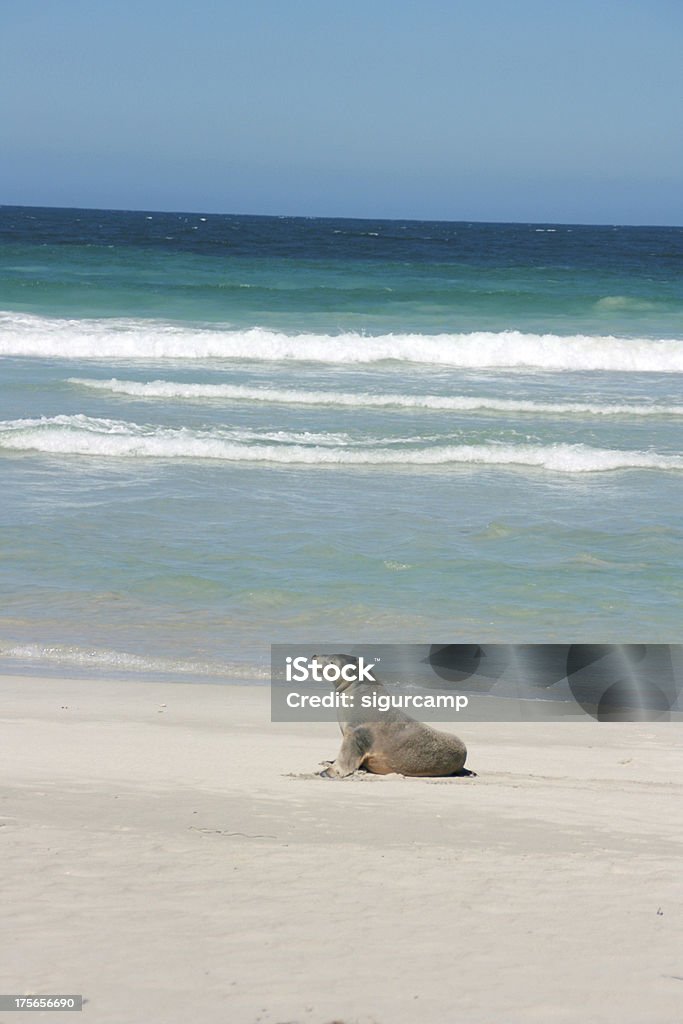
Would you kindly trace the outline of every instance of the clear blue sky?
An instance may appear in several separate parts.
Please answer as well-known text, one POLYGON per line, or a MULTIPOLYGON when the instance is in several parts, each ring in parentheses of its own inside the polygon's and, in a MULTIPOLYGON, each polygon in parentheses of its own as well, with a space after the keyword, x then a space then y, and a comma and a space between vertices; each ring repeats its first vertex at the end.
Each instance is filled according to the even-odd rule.
POLYGON ((0 203, 337 216, 661 224, 683 224, 683 1, 673 0, 201 0, 0 0, 0 203))

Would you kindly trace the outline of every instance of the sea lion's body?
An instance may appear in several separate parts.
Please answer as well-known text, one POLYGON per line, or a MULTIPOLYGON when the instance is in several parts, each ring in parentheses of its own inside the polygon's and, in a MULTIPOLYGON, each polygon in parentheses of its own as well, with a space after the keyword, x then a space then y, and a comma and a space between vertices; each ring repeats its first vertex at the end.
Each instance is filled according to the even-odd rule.
MULTIPOLYGON (((339 707, 338 718, 343 740, 337 759, 322 772, 322 776, 330 778, 347 776, 360 769, 376 774, 398 773, 406 776, 433 777, 455 775, 463 769, 467 754, 465 744, 454 735, 436 730, 413 719, 403 711, 392 709, 386 711, 361 707, 360 695, 387 693, 380 681, 349 682, 340 677, 335 690, 354 696, 354 707, 339 707)), ((319 664, 335 664, 340 668, 358 663, 356 659, 346 655, 315 656, 319 664)))

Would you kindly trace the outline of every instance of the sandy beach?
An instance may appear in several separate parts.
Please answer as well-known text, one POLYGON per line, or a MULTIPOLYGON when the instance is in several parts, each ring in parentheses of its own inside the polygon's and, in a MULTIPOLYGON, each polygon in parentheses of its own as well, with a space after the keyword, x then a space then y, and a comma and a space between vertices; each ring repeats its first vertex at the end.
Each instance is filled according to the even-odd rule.
POLYGON ((335 756, 339 735, 331 724, 271 724, 268 688, 2 677, 2 816, 4 940, 0 969, 3 993, 83 993, 84 1013, 65 1017, 105 1024, 200 1021, 263 1024, 401 1024, 411 1022, 605 1022, 674 1024, 683 1007, 683 815, 679 724, 460 724, 477 778, 425 780, 370 776, 329 782, 314 776, 318 761, 335 756))

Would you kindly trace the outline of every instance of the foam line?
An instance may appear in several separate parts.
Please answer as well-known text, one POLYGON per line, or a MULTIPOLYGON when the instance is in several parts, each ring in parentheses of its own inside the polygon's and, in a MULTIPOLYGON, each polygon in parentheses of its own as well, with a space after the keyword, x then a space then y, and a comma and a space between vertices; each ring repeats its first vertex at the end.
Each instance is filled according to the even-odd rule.
POLYGON ((367 408, 395 408, 463 412, 486 411, 510 413, 528 413, 536 415, 643 416, 683 416, 683 405, 570 403, 548 403, 532 401, 499 399, 483 396, 454 396, 358 393, 330 391, 307 391, 295 389, 258 388, 242 385, 185 383, 160 380, 145 382, 118 379, 100 380, 81 378, 69 378, 67 382, 83 388, 143 399, 221 400, 314 406, 325 406, 367 408))

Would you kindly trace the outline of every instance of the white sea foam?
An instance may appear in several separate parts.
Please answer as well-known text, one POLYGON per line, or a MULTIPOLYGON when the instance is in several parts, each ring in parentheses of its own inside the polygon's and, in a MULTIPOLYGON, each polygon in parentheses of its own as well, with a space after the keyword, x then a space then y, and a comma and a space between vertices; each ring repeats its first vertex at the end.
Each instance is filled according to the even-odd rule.
POLYGON ((434 445, 397 448, 393 438, 369 448, 367 441, 355 446, 290 443, 289 438, 278 444, 253 443, 233 439, 228 432, 216 430, 197 431, 184 428, 164 428, 77 416, 59 416, 50 418, 0 422, 0 449, 96 457, 210 460, 232 462, 308 466, 389 466, 420 467, 458 465, 501 465, 534 467, 567 473, 577 473, 632 469, 683 470, 683 456, 631 450, 599 449, 581 444, 511 444, 492 442, 475 445, 434 445))
POLYGON ((683 340, 624 339, 612 337, 537 335, 517 331, 460 333, 446 333, 437 335, 399 334, 372 336, 350 333, 335 335, 298 334, 293 336, 256 327, 246 330, 209 327, 195 328, 154 320, 71 320, 49 319, 26 314, 0 313, 0 355, 71 359, 143 360, 188 359, 235 359, 257 361, 311 361, 335 364, 348 364, 390 361, 446 365, 463 368, 527 368, 551 371, 576 370, 683 373, 683 340))
MULTIPOLYGON (((0 447, 24 447, 10 443, 34 430, 43 435, 49 432, 51 437, 56 437, 55 430, 65 431, 72 439, 81 434, 81 440, 87 447, 93 438, 123 439, 127 442, 133 443, 140 439, 163 446, 164 441, 184 441, 259 442, 270 441, 278 444, 327 445, 347 445, 355 440, 351 435, 343 432, 321 433, 306 431, 279 431, 220 428, 194 431, 188 428, 167 428, 105 418, 90 417, 82 414, 67 415, 63 414, 51 417, 29 418, 0 422, 0 447)), ((399 438, 394 441, 413 441, 421 438, 399 438)), ((374 443, 374 438, 367 438, 361 443, 374 443)), ((115 450, 107 451, 103 450, 103 454, 116 454, 115 450)))
POLYGON ((160 380, 141 382, 112 378, 108 380, 69 378, 68 382, 81 387, 144 399, 166 399, 247 401, 278 404, 372 408, 399 408, 442 411, 487 411, 511 413, 592 415, 599 416, 683 416, 683 405, 570 403, 548 403, 532 401, 499 399, 483 396, 455 396, 359 393, 292 389, 258 388, 242 385, 186 383, 160 380))
POLYGON ((72 645, 42 645, 34 643, 0 646, 0 658, 17 661, 62 666, 84 667, 117 672, 158 673, 233 678, 247 680, 268 680, 270 670, 247 663, 221 663, 201 661, 188 661, 162 657, 152 658, 109 649, 83 647, 72 645))

